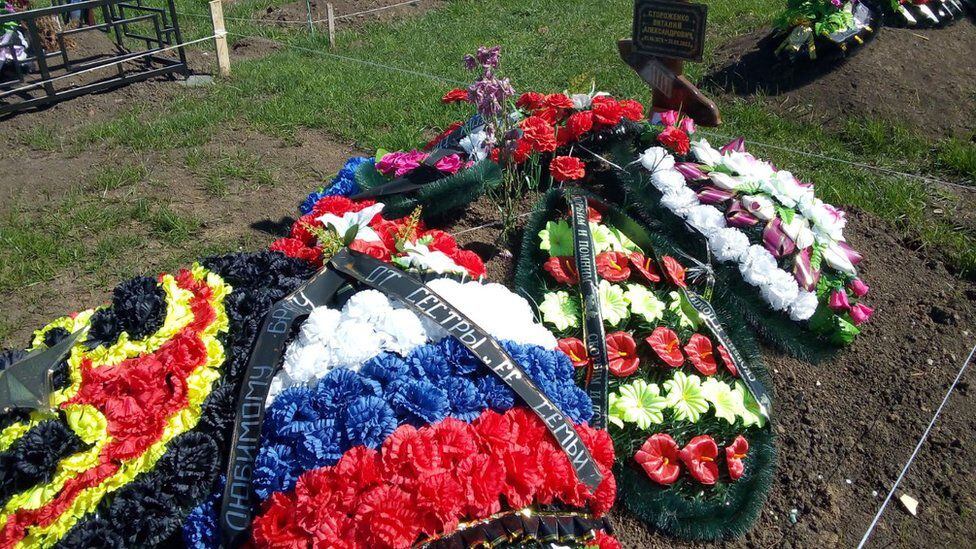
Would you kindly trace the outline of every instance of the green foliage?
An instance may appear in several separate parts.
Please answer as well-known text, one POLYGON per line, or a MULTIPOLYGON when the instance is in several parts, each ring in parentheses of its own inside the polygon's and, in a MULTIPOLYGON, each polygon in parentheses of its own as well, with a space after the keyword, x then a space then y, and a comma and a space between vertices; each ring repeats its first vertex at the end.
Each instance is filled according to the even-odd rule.
POLYGON ((775 24, 780 30, 787 31, 794 27, 804 25, 812 27, 815 34, 823 36, 848 28, 855 22, 849 9, 835 7, 829 0, 788 0, 786 10, 777 16, 775 24))

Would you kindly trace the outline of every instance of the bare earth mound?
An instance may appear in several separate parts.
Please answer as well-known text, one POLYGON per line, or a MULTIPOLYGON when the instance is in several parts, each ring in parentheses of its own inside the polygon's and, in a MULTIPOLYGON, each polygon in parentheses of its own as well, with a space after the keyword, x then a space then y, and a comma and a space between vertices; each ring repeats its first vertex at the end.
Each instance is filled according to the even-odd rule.
POLYGON ((717 59, 704 79, 708 87, 744 97, 768 97, 768 103, 784 115, 807 121, 827 123, 859 114, 928 129, 932 132, 968 138, 976 129, 976 26, 968 19, 942 29, 903 29, 886 27, 850 58, 839 63, 828 60, 810 64, 791 65, 777 60, 769 49, 758 45, 770 30, 763 29, 737 38, 721 49, 717 59))

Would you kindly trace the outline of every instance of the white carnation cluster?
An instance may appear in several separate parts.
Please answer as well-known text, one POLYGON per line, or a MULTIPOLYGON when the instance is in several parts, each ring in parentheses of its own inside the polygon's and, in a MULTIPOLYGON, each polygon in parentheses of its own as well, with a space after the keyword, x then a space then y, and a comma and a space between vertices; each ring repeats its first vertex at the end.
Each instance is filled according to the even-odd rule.
MULTIPOLYGON (((677 215, 706 238, 710 248, 718 260, 724 263, 736 263, 744 279, 750 284, 758 288, 762 296, 774 310, 787 312, 794 321, 808 320, 814 313, 818 304, 816 293, 802 290, 792 274, 780 268, 774 256, 761 245, 751 245, 747 236, 737 228, 727 226, 724 214, 717 207, 700 203, 697 195, 686 183, 684 176, 676 169, 673 157, 662 147, 653 147, 641 154, 640 161, 651 172, 651 184, 662 193, 661 205, 677 215)), ((703 163, 722 161, 723 155, 708 146, 707 141, 703 140, 691 148, 703 163)), ((731 160, 739 169, 749 169, 752 174, 772 167, 750 157, 736 157, 731 160)), ((766 204, 759 204, 757 208, 764 208, 766 204)), ((723 174, 711 173, 714 182, 715 175, 723 174)))
MULTIPOLYGON (((301 327, 300 332, 285 352, 283 368, 272 381, 268 398, 269 403, 285 388, 302 385, 311 386, 334 368, 347 368, 358 371, 364 363, 382 352, 391 352, 406 357, 417 347, 430 341, 438 342, 449 334, 430 319, 420 317, 397 300, 392 300, 377 290, 364 290, 352 295, 340 311, 325 306, 315 308, 301 327)), ((556 347, 556 338, 536 320, 533 311, 526 300, 499 284, 472 282, 462 283, 446 278, 429 281, 428 286, 497 340, 508 340, 521 344, 538 345, 550 350, 556 347)))

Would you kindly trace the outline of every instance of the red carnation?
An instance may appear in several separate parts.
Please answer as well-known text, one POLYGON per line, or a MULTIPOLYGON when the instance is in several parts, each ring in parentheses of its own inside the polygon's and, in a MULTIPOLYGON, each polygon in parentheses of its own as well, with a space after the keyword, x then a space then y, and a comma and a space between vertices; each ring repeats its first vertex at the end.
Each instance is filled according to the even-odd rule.
POLYGON ((723 363, 729 371, 733 376, 738 377, 738 374, 736 365, 727 349, 721 345, 717 345, 719 355, 721 358, 723 363))
POLYGON ((576 476, 564 451, 552 442, 552 437, 541 440, 535 448, 536 453, 541 469, 547 473, 542 486, 537 490, 536 497, 539 504, 550 505, 566 488, 570 478, 575 482, 576 476))
POLYGON ((442 102, 446 104, 461 102, 469 102, 469 94, 468 90, 464 89, 456 88, 446 93, 442 98, 442 102))
POLYGON ((618 377, 626 377, 632 375, 637 369, 639 365, 639 360, 636 350, 636 343, 631 335, 625 332, 619 331, 610 334, 606 336, 606 340, 609 362, 609 371, 618 377))
POLYGON ((265 511, 254 520, 252 534, 256 543, 260 546, 305 546, 311 541, 298 525, 294 511, 294 502, 289 495, 279 492, 274 492, 265 504, 265 511))
POLYGON ((662 131, 658 136, 658 141, 663 145, 681 155, 687 154, 690 150, 690 141, 687 133, 678 127, 670 126, 662 131))
MULTIPOLYGON (((593 458, 603 467, 612 468, 615 458, 613 442, 608 432, 602 429, 596 429, 584 423, 577 426, 577 431, 581 439, 590 451, 593 458)), ((538 424, 537 420, 533 423, 538 424)))
POLYGON ((585 545, 587 549, 621 549, 622 547, 621 543, 613 536, 602 531, 598 531, 593 539, 585 545))
POLYGON ((441 452, 445 459, 445 467, 450 468, 462 459, 477 451, 477 445, 474 428, 468 423, 452 418, 447 418, 434 425, 435 438, 441 449, 441 452))
POLYGON ((320 266, 322 261, 322 252, 320 248, 316 247, 308 247, 299 240, 292 238, 282 238, 273 242, 268 248, 272 251, 278 251, 290 257, 304 260, 314 265, 320 266))
POLYGON ((592 111, 582 111, 572 114, 567 120, 564 128, 568 133, 569 140, 578 140, 586 133, 592 129, 594 122, 594 116, 592 111))
POLYGON ((564 256, 566 257, 550 257, 543 265, 543 269, 547 272, 560 284, 577 284, 579 279, 574 257, 564 256))
POLYGON ((539 469, 538 462, 535 455, 528 447, 515 448, 504 456, 504 464, 507 476, 503 492, 510 507, 517 508, 523 508, 531 504, 536 491, 543 483, 544 472, 539 469))
POLYGON ((556 148, 555 132, 551 123, 538 116, 529 116, 521 122, 521 127, 523 131, 523 139, 529 143, 534 151, 543 152, 553 152, 556 148))
POLYGON ((679 450, 677 444, 669 434, 659 433, 648 438, 634 456, 635 461, 640 465, 650 479, 659 484, 666 485, 674 484, 681 472, 679 461, 679 450))
POLYGON ((376 201, 370 200, 354 201, 342 196, 334 195, 321 198, 314 206, 312 213, 317 217, 327 214, 331 214, 340 216, 348 212, 357 212, 367 207, 374 205, 376 201))
POLYGON ((544 94, 537 92, 526 92, 521 95, 516 102, 516 107, 524 110, 533 111, 541 107, 546 97, 544 94))
MULTIPOLYGON (((530 156, 533 150, 532 145, 527 139, 523 138, 518 140, 517 141, 515 150, 512 155, 512 158, 516 164, 524 163, 530 156)), ((499 149, 493 149, 496 151, 499 149)))
POLYGON ((713 438, 708 435, 700 435, 693 438, 679 453, 680 458, 694 478, 705 485, 714 485, 718 477, 718 468, 715 460, 718 454, 718 448, 713 438))
POLYGON ((544 100, 544 105, 550 108, 557 109, 572 109, 574 106, 573 102, 567 95, 560 93, 554 93, 546 96, 544 100))
POLYGON ((391 251, 384 245, 382 241, 366 241, 359 239, 355 239, 349 245, 349 249, 366 254, 382 261, 389 261, 391 257, 391 251))
POLYGON ((577 368, 588 367, 592 362, 589 356, 586 348, 583 342, 577 338, 563 338, 558 341, 558 348, 571 359, 573 366, 577 368))
POLYGON ((438 534, 453 531, 457 526, 465 498, 464 489, 449 470, 422 475, 418 480, 416 492, 416 498, 417 510, 420 517, 420 531, 429 536, 434 536, 438 534))
POLYGON ((480 279, 486 275, 486 268, 482 259, 474 251, 459 249, 454 255, 450 256, 454 263, 468 271, 468 275, 475 279, 480 279))
POLYGON ((619 101, 619 104, 622 110, 623 117, 633 121, 641 121, 644 117, 644 106, 638 101, 630 99, 619 101))
POLYGON ((684 350, 695 369, 705 376, 710 376, 715 374, 717 370, 717 364, 713 352, 712 342, 708 337, 701 334, 693 334, 688 343, 684 346, 684 350))
POLYGON ((315 214, 307 214, 300 217, 292 226, 290 236, 295 239, 299 240, 306 245, 313 245, 316 241, 316 237, 309 229, 309 227, 322 227, 321 222, 317 221, 315 214))
POLYGON ((744 472, 744 464, 742 460, 746 457, 749 449, 749 443, 742 435, 738 435, 731 445, 725 448, 726 460, 730 477, 733 481, 737 480, 743 476, 744 472))
POLYGON ((372 488, 365 492, 360 499, 355 519, 357 523, 369 525, 368 529, 359 529, 360 534, 364 536, 368 547, 409 547, 416 539, 421 531, 413 495, 409 494, 397 486, 381 485, 372 488))
POLYGON ((570 156, 557 156, 551 161, 549 169, 553 179, 559 182, 564 182, 582 179, 585 175, 585 163, 577 158, 570 156))
POLYGON ((596 266, 598 274, 604 279, 610 282, 620 282, 626 280, 630 277, 631 272, 627 255, 621 252, 602 252, 596 258, 596 266))
POLYGON ((600 465, 599 470, 604 475, 604 479, 593 493, 589 506, 592 512, 597 516, 601 516, 610 511, 616 499, 617 488, 615 478, 610 467, 600 465))
POLYGON ((615 126, 621 122, 623 115, 623 110, 618 102, 610 96, 598 96, 593 98, 591 108, 596 123, 607 126, 615 126))
POLYGON ((458 248, 457 243, 453 236, 441 230, 433 229, 424 233, 421 238, 430 239, 429 249, 439 251, 449 256, 457 252, 458 248))
POLYGON ((546 106, 544 106, 537 110, 534 115, 544 120, 549 124, 554 126, 564 118, 566 110, 558 109, 546 106))
POLYGON ((648 281, 653 283, 660 282, 661 278, 653 259, 650 257, 646 257, 642 254, 638 252, 634 252, 629 255, 629 260, 632 266, 648 281))
POLYGON ((475 518, 484 518, 498 512, 501 507, 499 498, 505 488, 506 472, 503 464, 487 454, 474 454, 462 460, 457 467, 457 474, 463 485, 465 492, 466 513, 475 518))
POLYGON ((670 256, 664 255, 662 261, 665 272, 670 280, 676 285, 682 288, 687 288, 687 285, 685 281, 685 269, 677 260, 670 256))
POLYGON ((646 341, 660 358, 669 366, 675 368, 680 367, 684 362, 684 356, 681 351, 679 339, 674 331, 664 326, 659 326, 652 332, 651 336, 647 337, 646 341))

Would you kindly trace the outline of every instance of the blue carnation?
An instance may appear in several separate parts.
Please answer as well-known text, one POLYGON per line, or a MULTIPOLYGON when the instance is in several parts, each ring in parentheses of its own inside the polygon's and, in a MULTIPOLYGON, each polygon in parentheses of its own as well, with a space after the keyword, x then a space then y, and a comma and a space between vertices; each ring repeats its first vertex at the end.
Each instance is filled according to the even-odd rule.
POLYGON ((487 404, 491 409, 497 412, 502 413, 513 407, 515 400, 515 393, 506 385, 493 373, 476 378, 475 384, 481 394, 483 394, 487 404))
POLYGON ((416 380, 403 385, 395 396, 395 402, 398 407, 407 412, 408 416, 415 423, 434 423, 443 419, 447 416, 450 410, 450 405, 446 393, 427 380, 416 380))
POLYGON ((569 402, 568 405, 575 409, 576 413, 573 417, 576 422, 588 422, 592 419, 593 413, 593 406, 592 401, 586 391, 574 385, 570 387, 570 394, 568 398, 569 402))
POLYGON ((266 499, 274 492, 291 490, 297 480, 298 473, 297 466, 297 458, 292 446, 277 444, 261 448, 260 452, 255 461, 252 477, 252 483, 255 493, 262 499, 266 499))
POLYGON ((312 405, 312 391, 305 387, 291 387, 284 390, 274 401, 267 412, 264 423, 264 434, 273 442, 282 442, 285 438, 285 433, 294 422, 315 421, 322 418, 312 405))
POLYGON ((475 420, 484 410, 487 406, 485 397, 471 381, 462 377, 452 377, 444 380, 441 386, 448 396, 452 416, 463 421, 470 422, 475 420))
POLYGON ((297 446, 298 463, 304 471, 335 464, 343 454, 343 449, 341 428, 334 419, 326 419, 316 423, 313 428, 304 432, 304 437, 299 442, 297 446))
POLYGON ((223 491, 225 477, 221 476, 218 488, 209 498, 191 510, 183 524, 182 533, 185 546, 192 549, 208 549, 220 546, 221 538, 218 526, 217 508, 223 491))
POLYGON ((318 383, 314 397, 315 407, 324 417, 335 417, 353 401, 359 397, 374 392, 374 387, 365 381, 357 372, 344 368, 336 368, 327 373, 318 383))
POLYGON ((350 405, 346 412, 346 438, 350 446, 363 445, 372 449, 378 449, 388 435, 392 434, 398 425, 397 417, 392 409, 380 398, 373 396, 366 396, 358 399, 350 405))
POLYGON ((419 346, 413 350, 407 359, 407 362, 415 376, 419 377, 425 376, 434 382, 445 378, 451 375, 451 368, 444 354, 442 348, 438 345, 428 344, 419 346))
POLYGON ((384 352, 364 363, 359 372, 363 376, 367 379, 377 382, 385 392, 390 384, 403 378, 407 375, 409 368, 406 362, 396 354, 384 352))
POLYGON ((454 337, 447 337, 442 340, 439 345, 447 361, 454 370, 456 374, 463 375, 473 374, 481 368, 485 368, 480 360, 458 340, 454 337))
POLYGON ((356 172, 361 164, 373 161, 373 158, 363 157, 352 157, 346 161, 345 165, 327 187, 320 188, 308 195, 299 208, 302 214, 309 214, 313 209, 315 204, 322 198, 328 196, 350 196, 358 193, 360 188, 355 178, 356 172))

